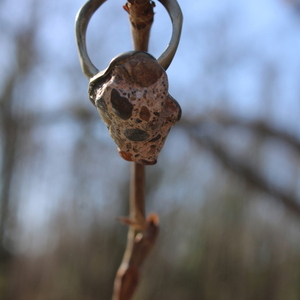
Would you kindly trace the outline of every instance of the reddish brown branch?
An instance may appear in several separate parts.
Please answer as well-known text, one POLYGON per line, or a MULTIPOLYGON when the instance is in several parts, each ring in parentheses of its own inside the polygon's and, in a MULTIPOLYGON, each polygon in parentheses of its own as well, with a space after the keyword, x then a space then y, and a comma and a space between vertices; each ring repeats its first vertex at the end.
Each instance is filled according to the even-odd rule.
POLYGON ((124 5, 124 9, 128 12, 131 26, 132 37, 135 50, 146 51, 148 50, 148 46, 151 26, 152 26, 154 14, 153 9, 154 5, 155 6, 154 2, 147 0, 130 0, 124 5))
MULTIPOLYGON (((114 291, 113 300, 130 300, 132 297, 139 281, 139 274, 141 266, 155 242, 158 232, 158 217, 153 214, 145 221, 145 167, 136 163, 132 163, 131 170, 130 201, 130 217, 121 219, 122 221, 130 226, 125 253, 120 267, 117 273, 114 286, 114 291)), ((130 0, 125 4, 124 8, 129 14, 129 18, 131 25, 132 36, 135 50, 147 51, 151 26, 153 22, 154 11, 153 13, 154 2, 147 0, 130 0)))
POLYGON ((145 224, 145 166, 140 164, 132 163, 131 166, 131 172, 130 195, 130 218, 138 223, 141 228, 144 228, 145 224))
MULTIPOLYGON (((139 274, 141 266, 145 260, 145 259, 152 248, 156 240, 159 231, 158 224, 158 218, 156 214, 151 214, 148 218, 146 222, 145 229, 136 234, 134 231, 130 231, 129 235, 130 234, 128 242, 130 242, 130 247, 126 251, 122 262, 117 274, 114 287, 115 291, 113 300, 129 300, 133 295, 139 281, 139 274)), ((131 229, 136 227, 132 224, 131 225, 131 229)))

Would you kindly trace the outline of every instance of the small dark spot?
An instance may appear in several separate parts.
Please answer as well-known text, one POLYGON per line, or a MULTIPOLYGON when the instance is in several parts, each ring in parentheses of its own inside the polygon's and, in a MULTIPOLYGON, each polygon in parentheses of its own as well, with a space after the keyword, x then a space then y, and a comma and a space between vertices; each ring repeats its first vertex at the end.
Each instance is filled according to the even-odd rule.
POLYGON ((121 119, 126 120, 130 118, 132 114, 133 106, 126 97, 122 97, 116 89, 112 89, 111 94, 111 101, 114 113, 121 118, 121 119))
POLYGON ((137 123, 141 123, 143 121, 141 120, 137 118, 138 119, 135 119, 136 124, 137 123))
POLYGON ((160 133, 159 135, 158 135, 149 141, 150 142, 154 142, 160 139, 161 137, 160 133))
POLYGON ((139 129, 127 129, 123 131, 125 132, 124 133, 125 137, 132 141, 145 141, 148 137, 149 139, 149 135, 146 131, 139 129))
POLYGON ((159 112, 154 112, 153 114, 157 116, 161 115, 160 114, 159 112))
POLYGON ((100 99, 96 100, 96 105, 100 110, 107 111, 107 106, 104 98, 101 97, 100 99))
POLYGON ((141 155, 139 154, 135 154, 135 157, 139 157, 141 155))
POLYGON ((140 118, 145 121, 149 121, 150 117, 150 113, 149 109, 145 106, 142 106, 140 112, 140 118))

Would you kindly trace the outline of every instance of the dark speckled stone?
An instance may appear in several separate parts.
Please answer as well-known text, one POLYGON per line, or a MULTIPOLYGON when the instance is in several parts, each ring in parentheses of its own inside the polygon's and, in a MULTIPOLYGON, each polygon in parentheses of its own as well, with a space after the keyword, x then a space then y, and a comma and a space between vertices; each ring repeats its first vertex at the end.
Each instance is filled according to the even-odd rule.
POLYGON ((145 141, 148 137, 149 139, 149 134, 145 131, 140 129, 126 129, 124 132, 124 134, 129 140, 134 141, 145 141))
POLYGON ((160 133, 159 135, 158 135, 149 141, 149 142, 153 142, 158 141, 161 137, 160 133))
POLYGON ((114 113, 121 118, 121 119, 126 120, 130 118, 132 114, 133 106, 126 97, 122 97, 116 89, 112 89, 111 94, 111 101, 114 113))

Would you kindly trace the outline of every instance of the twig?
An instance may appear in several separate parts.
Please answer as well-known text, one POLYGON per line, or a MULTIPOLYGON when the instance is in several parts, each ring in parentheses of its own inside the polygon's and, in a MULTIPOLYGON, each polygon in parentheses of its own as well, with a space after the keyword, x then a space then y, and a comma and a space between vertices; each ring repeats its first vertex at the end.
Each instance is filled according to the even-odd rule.
POLYGON ((131 30, 134 47, 135 50, 146 51, 148 50, 148 46, 151 26, 152 26, 154 14, 153 10, 154 2, 147 0, 128 0, 128 2, 124 5, 124 9, 129 13, 129 18, 131 25, 131 30))
MULTIPOLYGON (((145 215, 145 167, 136 163, 132 163, 131 168, 130 203, 130 219, 123 218, 122 221, 130 226, 128 235, 126 248, 121 265, 117 273, 114 286, 114 291, 113 300, 130 300, 137 286, 139 279, 139 270, 147 255, 154 244, 158 233, 158 217, 154 214, 150 216, 146 222, 145 215)), ((131 26, 134 50, 147 51, 151 26, 153 21, 153 9, 154 5, 152 1, 146 0, 130 0, 125 4, 124 8, 129 14, 131 26)))
POLYGON ((227 126, 237 126, 252 130, 258 134, 275 138, 284 142, 288 144, 294 148, 300 153, 300 142, 296 137, 289 133, 277 128, 275 128, 271 126, 265 122, 261 120, 253 121, 244 121, 236 118, 230 117, 221 116, 219 119, 219 122, 227 126))
POLYGON ((300 216, 300 207, 299 202, 293 194, 287 193, 279 188, 267 182, 267 180, 260 174, 254 170, 249 166, 233 157, 218 144, 213 137, 206 135, 201 137, 201 127, 185 123, 185 127, 188 131, 189 135, 200 145, 206 148, 218 158, 223 165, 236 174, 242 179, 255 188, 259 189, 285 205, 285 207, 300 216))
POLYGON ((140 164, 135 163, 131 163, 131 174, 130 197, 130 217, 131 219, 136 221, 140 228, 145 228, 145 166, 140 164))
POLYGON ((141 266, 155 242, 159 231, 158 226, 158 218, 156 214, 151 214, 146 221, 146 225, 144 230, 140 232, 130 220, 124 222, 131 225, 128 236, 127 245, 126 249, 121 265, 118 270, 115 281, 114 289, 114 293, 113 300, 130 300, 133 295, 139 281, 140 274, 139 274, 141 266))

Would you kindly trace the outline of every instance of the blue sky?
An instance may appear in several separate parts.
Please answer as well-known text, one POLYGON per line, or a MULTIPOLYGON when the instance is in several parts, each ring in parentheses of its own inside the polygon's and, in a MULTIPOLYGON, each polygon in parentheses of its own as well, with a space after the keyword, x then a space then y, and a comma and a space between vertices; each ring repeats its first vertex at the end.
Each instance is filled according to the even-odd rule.
MULTIPOLYGON (((170 80, 170 90, 182 104, 184 110, 201 113, 200 107, 211 108, 222 106, 220 98, 224 92, 228 93, 228 109, 243 116, 262 117, 260 93, 262 77, 267 65, 274 67, 278 77, 275 82, 278 92, 272 98, 277 104, 272 117, 285 127, 284 120, 288 117, 296 125, 297 117, 289 114, 299 110, 298 85, 300 58, 300 18, 286 1, 224 1, 210 1, 180 2, 184 16, 184 23, 181 43, 176 57, 168 72, 170 80), (214 69, 220 69, 219 75, 214 69), (196 107, 190 103, 195 103, 196 107)), ((49 99, 44 104, 46 110, 57 107, 67 99, 72 81, 60 70, 69 66, 79 73, 80 69, 75 69, 77 57, 74 35, 74 20, 76 12, 83 3, 82 1, 65 1, 55 2, 45 1, 39 4, 42 22, 39 26, 39 34, 36 42, 41 49, 40 54, 43 62, 42 69, 37 69, 35 75, 49 77, 40 83, 49 99), (59 87, 63 83, 65 88, 59 87), (59 89, 59 93, 53 91, 59 89)), ((121 7, 124 1, 106 1, 93 18, 88 31, 88 43, 90 55, 99 69, 105 68, 112 57, 132 48, 126 14, 121 7)), ((15 1, 4 1, 4 8, 1 13, 2 25, 5 31, 1 56, 4 67, 10 68, 12 60, 6 58, 13 55, 13 46, 9 42, 12 32, 20 29, 29 21, 25 18, 30 17, 29 9, 31 0, 19 2, 15 1)), ((159 56, 166 46, 170 38, 171 28, 169 19, 162 6, 157 1, 155 20, 152 32, 149 50, 154 56, 159 56)), ((82 77, 83 86, 86 77, 82 77)))

